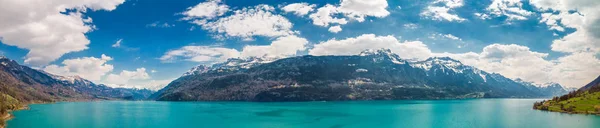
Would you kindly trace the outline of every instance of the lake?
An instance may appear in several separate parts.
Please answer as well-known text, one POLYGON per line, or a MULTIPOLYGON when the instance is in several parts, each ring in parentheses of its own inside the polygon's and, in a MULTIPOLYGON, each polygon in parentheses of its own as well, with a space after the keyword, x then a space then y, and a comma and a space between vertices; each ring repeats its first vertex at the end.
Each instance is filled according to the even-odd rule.
POLYGON ((221 127, 272 128, 284 127, 339 128, 394 127, 435 128, 447 127, 464 128, 507 128, 535 128, 539 127, 550 128, 590 128, 600 126, 600 116, 590 115, 576 115, 532 110, 532 104, 540 99, 473 99, 471 100, 423 100, 377 101, 325 102, 290 102, 264 103, 242 102, 170 102, 148 101, 110 101, 88 102, 67 102, 51 104, 36 104, 30 105, 30 110, 17 111, 13 113, 16 117, 8 122, 8 128, 48 128, 52 127, 63 128, 109 128, 116 127, 139 128, 196 127, 221 127))

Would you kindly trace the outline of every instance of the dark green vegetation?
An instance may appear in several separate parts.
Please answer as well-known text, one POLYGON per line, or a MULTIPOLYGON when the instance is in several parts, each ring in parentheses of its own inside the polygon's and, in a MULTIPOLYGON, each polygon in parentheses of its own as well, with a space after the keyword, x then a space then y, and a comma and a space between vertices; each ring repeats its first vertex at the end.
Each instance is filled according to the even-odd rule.
POLYGON ((600 114, 600 75, 598 78, 580 89, 576 91, 571 92, 568 94, 559 97, 555 97, 551 100, 539 102, 535 103, 533 108, 536 109, 549 111, 570 113, 593 114, 600 114))
POLYGON ((387 50, 379 50, 377 51, 366 51, 356 56, 304 56, 281 59, 271 62, 266 62, 260 58, 252 58, 247 60, 231 59, 224 63, 214 65, 210 67, 201 66, 194 68, 191 72, 176 80, 152 96, 155 100, 180 101, 321 101, 344 100, 383 100, 406 99, 450 99, 473 98, 523 98, 552 96, 553 92, 543 91, 535 86, 529 87, 498 74, 485 72, 471 66, 464 65, 458 61, 447 57, 438 57, 430 58, 424 61, 410 61, 404 60, 387 50))
POLYGON ((60 101, 78 101, 101 100, 136 100, 145 99, 154 92, 149 90, 145 90, 118 88, 111 88, 104 85, 97 85, 87 80, 77 77, 66 77, 53 75, 45 72, 36 70, 25 66, 20 65, 14 61, 4 57, 0 57, 0 121, 3 126, 4 120, 9 118, 8 112, 14 110, 26 108, 26 105, 32 103, 44 103, 60 101))

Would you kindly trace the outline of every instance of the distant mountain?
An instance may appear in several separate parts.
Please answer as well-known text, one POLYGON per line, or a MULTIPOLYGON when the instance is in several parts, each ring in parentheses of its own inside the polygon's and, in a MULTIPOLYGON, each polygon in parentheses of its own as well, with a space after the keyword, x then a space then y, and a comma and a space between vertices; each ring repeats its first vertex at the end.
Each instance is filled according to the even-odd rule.
POLYGON ((553 99, 546 101, 538 102, 534 104, 533 108, 536 109, 550 111, 570 113, 596 114, 600 114, 600 76, 588 84, 577 90, 569 93, 565 95, 558 97, 554 97, 553 99))
POLYGON ((514 81, 523 85, 524 85, 531 90, 539 93, 544 95, 544 97, 551 97, 560 96, 568 93, 571 91, 577 90, 572 88, 567 88, 557 83, 552 82, 543 84, 536 84, 532 82, 523 81, 523 80, 518 78, 514 80, 514 81))
POLYGON ((98 85, 88 80, 78 77, 68 77, 55 75, 20 65, 15 61, 4 57, 0 57, 0 95, 14 99, 22 104, 46 102, 61 101, 78 101, 87 100, 110 99, 124 99, 137 100, 146 98, 154 92, 148 90, 117 88, 113 88, 102 85, 98 85))
POLYGON ((543 97, 547 95, 540 91, 532 89, 499 74, 486 72, 447 57, 435 57, 422 61, 409 61, 401 58, 389 50, 367 50, 358 55, 348 56, 303 56, 280 59, 276 60, 259 58, 239 59, 229 59, 228 61, 210 66, 197 66, 153 95, 152 99, 175 101, 215 101, 219 100, 236 101, 312 101, 335 100, 380 100, 403 99, 445 99, 468 98, 518 98, 543 97))
POLYGON ((115 99, 124 100, 139 100, 146 99, 154 92, 149 90, 141 89, 112 88, 104 85, 97 85, 90 81, 76 76, 68 77, 55 75, 20 65, 15 61, 2 56, 0 56, 0 127, 4 126, 4 121, 10 118, 9 110, 23 109, 27 104, 34 103, 40 103, 60 101, 76 101, 99 100, 115 99))

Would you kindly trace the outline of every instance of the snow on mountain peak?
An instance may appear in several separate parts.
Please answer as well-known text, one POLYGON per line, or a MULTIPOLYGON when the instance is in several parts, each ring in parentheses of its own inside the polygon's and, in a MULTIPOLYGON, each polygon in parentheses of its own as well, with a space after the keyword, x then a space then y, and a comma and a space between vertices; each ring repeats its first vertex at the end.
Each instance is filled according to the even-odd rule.
POLYGON ((516 78, 515 80, 514 78, 514 81, 522 84, 527 85, 534 86, 540 88, 545 88, 550 87, 555 88, 559 87, 564 89, 567 90, 569 89, 565 87, 558 83, 554 82, 538 83, 533 82, 529 81, 526 81, 520 78, 516 78))
POLYGON ((247 69, 260 64, 270 63, 280 58, 259 57, 249 57, 247 58, 231 58, 227 59, 227 61, 221 63, 217 63, 210 66, 201 65, 194 67, 187 72, 183 74, 183 76, 194 75, 205 73, 212 70, 224 69, 231 70, 247 69))
POLYGON ((389 49, 368 49, 366 50, 365 50, 360 53, 359 52, 359 56, 363 56, 378 55, 393 55, 391 54, 396 55, 389 49))
POLYGON ((374 59, 374 61, 378 61, 382 60, 386 58, 390 59, 393 63, 398 64, 406 64, 406 61, 401 58, 396 54, 394 53, 389 49, 377 49, 379 50, 372 49, 368 49, 363 51, 359 54, 357 55, 362 56, 377 56, 380 58, 374 59))
POLYGON ((460 61, 447 57, 432 57, 425 60, 426 61, 421 61, 413 62, 413 67, 421 68, 427 70, 427 71, 431 69, 432 67, 437 66, 443 67, 454 71, 458 73, 463 71, 466 68, 464 67, 469 67, 470 69, 470 66, 466 66, 461 63, 460 61))

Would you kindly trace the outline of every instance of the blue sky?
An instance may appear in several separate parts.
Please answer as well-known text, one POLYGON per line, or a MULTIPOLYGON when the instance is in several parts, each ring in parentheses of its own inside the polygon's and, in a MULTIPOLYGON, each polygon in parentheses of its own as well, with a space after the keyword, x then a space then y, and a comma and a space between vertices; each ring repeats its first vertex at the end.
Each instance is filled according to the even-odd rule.
POLYGON ((309 54, 320 55, 345 55, 366 49, 389 48, 406 58, 420 58, 434 56, 449 56, 487 71, 500 73, 511 78, 520 78, 538 83, 557 82, 570 87, 578 87, 600 74, 598 23, 599 3, 592 0, 561 1, 553 4, 539 0, 526 1, 512 0, 477 1, 469 0, 398 1, 394 0, 267 0, 255 1, 233 0, 212 1, 196 0, 115 0, 72 3, 56 0, 45 5, 60 7, 56 10, 7 8, 10 6, 25 6, 17 1, 0 2, 5 7, 0 13, 23 11, 16 19, 0 20, 0 49, 0 53, 23 64, 61 75, 78 75, 96 82, 116 86, 157 88, 180 76, 192 67, 201 64, 210 64, 223 61, 223 57, 248 57, 255 54, 279 58, 309 54), (319 25, 312 16, 329 4, 336 11, 328 16, 344 20, 348 23, 338 23, 326 20, 327 25, 319 25), (68 16, 76 20, 67 22, 47 22, 44 18, 68 16), (227 18, 247 18, 253 15, 265 18, 257 21, 233 20, 222 22, 227 18), (48 26, 48 30, 26 29, 22 27, 44 28, 30 25, 37 23, 48 26), (283 9, 290 4, 297 4, 307 10, 301 15, 300 8, 283 9), (281 46, 262 49, 254 46, 268 46, 275 43, 279 39, 281 46), (249 46, 260 51, 272 51, 264 54, 244 49, 249 46), (331 33, 330 28, 340 25, 341 31, 331 33), (237 24, 242 24, 258 27, 230 27, 237 24), (73 24, 77 27, 52 27, 73 24), (32 16, 23 16, 28 13, 40 15, 32 16), (232 54, 227 56, 222 49, 232 54), (59 53, 50 56, 44 53, 59 53), (213 6, 196 6, 202 4, 213 6), (219 10, 215 7, 226 7, 219 10))

